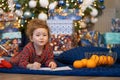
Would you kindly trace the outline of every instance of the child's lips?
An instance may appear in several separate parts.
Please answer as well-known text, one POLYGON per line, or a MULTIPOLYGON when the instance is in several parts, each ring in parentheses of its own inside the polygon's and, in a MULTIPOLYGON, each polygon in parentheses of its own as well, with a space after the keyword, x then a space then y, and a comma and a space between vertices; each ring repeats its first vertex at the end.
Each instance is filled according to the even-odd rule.
POLYGON ((43 43, 45 41, 40 41, 38 42, 43 43))

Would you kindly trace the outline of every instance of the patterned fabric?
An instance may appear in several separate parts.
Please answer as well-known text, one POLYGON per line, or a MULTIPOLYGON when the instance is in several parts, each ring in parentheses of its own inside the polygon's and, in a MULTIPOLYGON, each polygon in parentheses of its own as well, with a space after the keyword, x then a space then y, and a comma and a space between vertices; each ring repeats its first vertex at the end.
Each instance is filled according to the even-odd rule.
POLYGON ((29 42, 23 49, 19 54, 22 54, 20 55, 16 58, 15 57, 13 61, 17 61, 15 60, 18 59, 20 56, 20 60, 18 64, 20 68, 21 67, 26 68, 27 64, 31 63, 38 62, 42 64, 45 64, 45 66, 48 66, 49 62, 54 61, 53 49, 52 48, 49 44, 46 45, 41 55, 38 56, 38 54, 37 56, 32 42, 29 42))

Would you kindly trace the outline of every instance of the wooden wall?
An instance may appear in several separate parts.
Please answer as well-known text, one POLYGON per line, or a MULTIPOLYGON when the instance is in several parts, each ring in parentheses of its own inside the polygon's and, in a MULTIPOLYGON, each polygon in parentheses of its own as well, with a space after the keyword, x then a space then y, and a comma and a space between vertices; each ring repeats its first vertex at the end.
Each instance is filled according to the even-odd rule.
POLYGON ((102 33, 110 31, 111 25, 112 27, 111 20, 111 19, 116 17, 120 18, 120 3, 119 5, 120 1, 120 0, 105 0, 105 4, 104 4, 106 8, 103 10, 103 12, 102 17, 101 15, 98 19, 98 22, 96 24, 95 23, 94 30, 99 31, 102 33))

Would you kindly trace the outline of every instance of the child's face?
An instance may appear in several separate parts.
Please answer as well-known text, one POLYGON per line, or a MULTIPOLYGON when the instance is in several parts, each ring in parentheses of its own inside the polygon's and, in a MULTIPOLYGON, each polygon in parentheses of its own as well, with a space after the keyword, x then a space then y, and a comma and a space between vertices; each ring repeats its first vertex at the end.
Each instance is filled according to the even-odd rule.
POLYGON ((13 44, 17 44, 18 43, 17 39, 14 39, 13 42, 13 44))
POLYGON ((34 29, 33 36, 32 35, 31 39, 34 43, 35 45, 40 46, 44 46, 48 41, 48 31, 44 28, 39 28, 35 30, 34 29))

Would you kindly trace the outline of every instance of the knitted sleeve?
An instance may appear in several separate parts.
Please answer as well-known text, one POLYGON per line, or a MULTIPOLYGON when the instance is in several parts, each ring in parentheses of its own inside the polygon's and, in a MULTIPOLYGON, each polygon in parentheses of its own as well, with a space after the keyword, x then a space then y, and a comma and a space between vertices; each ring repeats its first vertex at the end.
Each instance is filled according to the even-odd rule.
POLYGON ((54 56, 52 47, 49 45, 46 47, 46 55, 47 59, 45 63, 46 66, 48 66, 51 61, 54 61, 54 56))
POLYGON ((32 61, 32 60, 33 46, 32 48, 31 44, 28 44, 28 45, 24 47, 21 53, 21 57, 19 63, 19 67, 21 67, 26 68, 27 64, 31 63, 29 62, 32 61))

